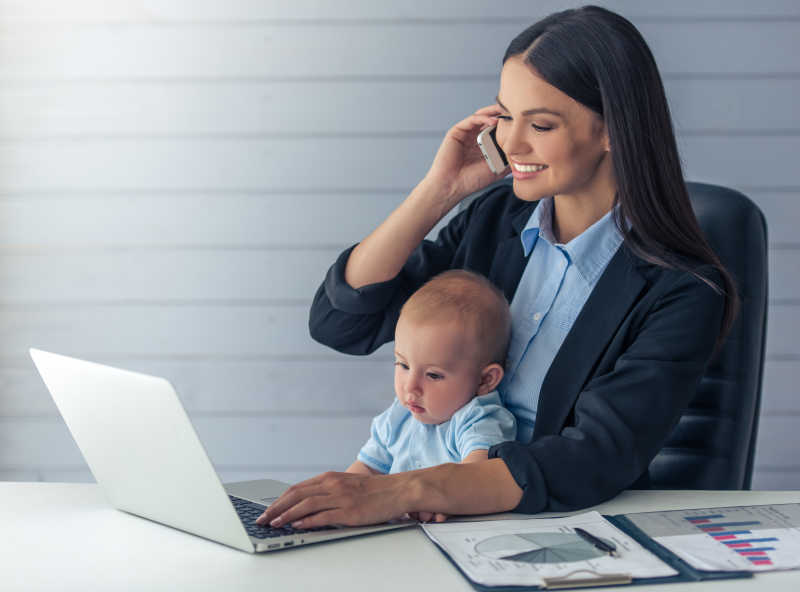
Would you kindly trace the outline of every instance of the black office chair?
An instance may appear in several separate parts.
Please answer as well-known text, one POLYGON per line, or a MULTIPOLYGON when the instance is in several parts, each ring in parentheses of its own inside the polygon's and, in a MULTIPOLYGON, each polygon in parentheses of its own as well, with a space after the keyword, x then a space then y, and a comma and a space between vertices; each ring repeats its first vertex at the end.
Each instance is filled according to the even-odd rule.
POLYGON ((672 434, 650 465, 650 478, 653 489, 750 489, 760 406, 767 314, 767 230, 765 218, 760 210, 749 198, 738 192, 721 186, 699 183, 687 183, 691 201, 701 227, 711 245, 737 284, 741 303, 738 316, 720 352, 708 366, 696 393, 672 434))

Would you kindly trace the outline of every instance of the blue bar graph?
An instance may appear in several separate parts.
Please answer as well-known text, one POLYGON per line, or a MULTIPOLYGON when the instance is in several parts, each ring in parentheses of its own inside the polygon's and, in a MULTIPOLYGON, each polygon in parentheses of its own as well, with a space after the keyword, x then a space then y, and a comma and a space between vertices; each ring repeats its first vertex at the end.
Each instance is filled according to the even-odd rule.
POLYGON ((738 539, 731 541, 722 541, 728 545, 733 545, 745 543, 754 543, 767 542, 778 541, 778 538, 774 537, 769 537, 767 538, 743 539, 738 539))
POLYGON ((744 522, 737 522, 719 523, 705 524, 697 525, 701 528, 714 527, 733 527, 740 526, 757 525, 761 523, 758 521, 748 521, 744 522))

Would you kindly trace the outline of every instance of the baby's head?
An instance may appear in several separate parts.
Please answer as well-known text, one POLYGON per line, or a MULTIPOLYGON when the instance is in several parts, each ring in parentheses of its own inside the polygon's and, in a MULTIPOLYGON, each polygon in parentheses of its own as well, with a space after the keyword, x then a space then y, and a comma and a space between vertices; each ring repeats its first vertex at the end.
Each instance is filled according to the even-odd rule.
POLYGON ((434 277, 411 296, 401 310, 395 333, 395 392, 400 402, 410 410, 415 418, 423 423, 436 424, 446 421, 476 395, 486 394, 495 389, 503 376, 503 365, 510 336, 510 314, 508 304, 502 292, 482 276, 463 270, 450 270, 434 277))

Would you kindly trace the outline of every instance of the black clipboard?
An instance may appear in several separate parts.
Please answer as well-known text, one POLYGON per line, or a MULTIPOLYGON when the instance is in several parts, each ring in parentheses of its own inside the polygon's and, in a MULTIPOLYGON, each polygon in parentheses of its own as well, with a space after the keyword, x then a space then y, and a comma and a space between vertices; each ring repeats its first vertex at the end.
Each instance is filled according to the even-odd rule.
POLYGON ((610 523, 629 536, 646 549, 677 571, 678 575, 649 578, 634 578, 627 574, 597 574, 588 570, 577 570, 566 577, 544 578, 545 586, 532 585, 528 586, 510 585, 488 586, 474 582, 459 566, 441 546, 434 543, 440 551, 458 570, 462 574, 472 587, 483 592, 518 592, 530 590, 562 590, 592 587, 612 587, 632 585, 676 583, 745 578, 753 578, 753 571, 708 571, 695 569, 672 552, 648 536, 623 514, 619 515, 601 515, 610 523))

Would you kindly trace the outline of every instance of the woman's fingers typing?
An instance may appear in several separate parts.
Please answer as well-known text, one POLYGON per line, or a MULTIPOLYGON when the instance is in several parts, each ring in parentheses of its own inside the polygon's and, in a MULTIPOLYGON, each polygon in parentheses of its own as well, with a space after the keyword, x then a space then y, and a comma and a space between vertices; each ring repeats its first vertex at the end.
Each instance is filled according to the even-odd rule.
MULTIPOLYGON (((291 486, 274 502, 270 505, 260 517, 256 521, 257 524, 265 525, 270 523, 302 501, 318 494, 318 485, 325 474, 322 474, 297 484, 291 486)), ((284 519, 281 523, 285 523, 284 519)))
POLYGON ((279 527, 287 524, 291 524, 295 526, 306 526, 305 521, 308 520, 321 513, 325 513, 336 509, 335 501, 330 496, 322 495, 314 495, 314 496, 303 499, 289 508, 274 519, 268 523, 272 526, 279 527), (298 524, 301 520, 304 524, 298 524))
MULTIPOLYGON (((296 527, 310 528, 332 524, 355 525, 383 522, 404 515, 397 507, 397 492, 408 488, 396 482, 396 476, 328 472, 292 486, 255 521, 258 525, 280 527, 289 524, 296 527)), ((443 522, 449 517, 445 514, 429 511, 410 511, 408 517, 423 522, 443 522)))
POLYGON ((401 488, 392 480, 383 475, 369 475, 329 472, 291 487, 256 520, 258 524, 278 527, 288 524, 303 527, 320 526, 330 524, 356 525, 382 522, 403 514, 406 510, 398 511, 393 505, 401 488))

